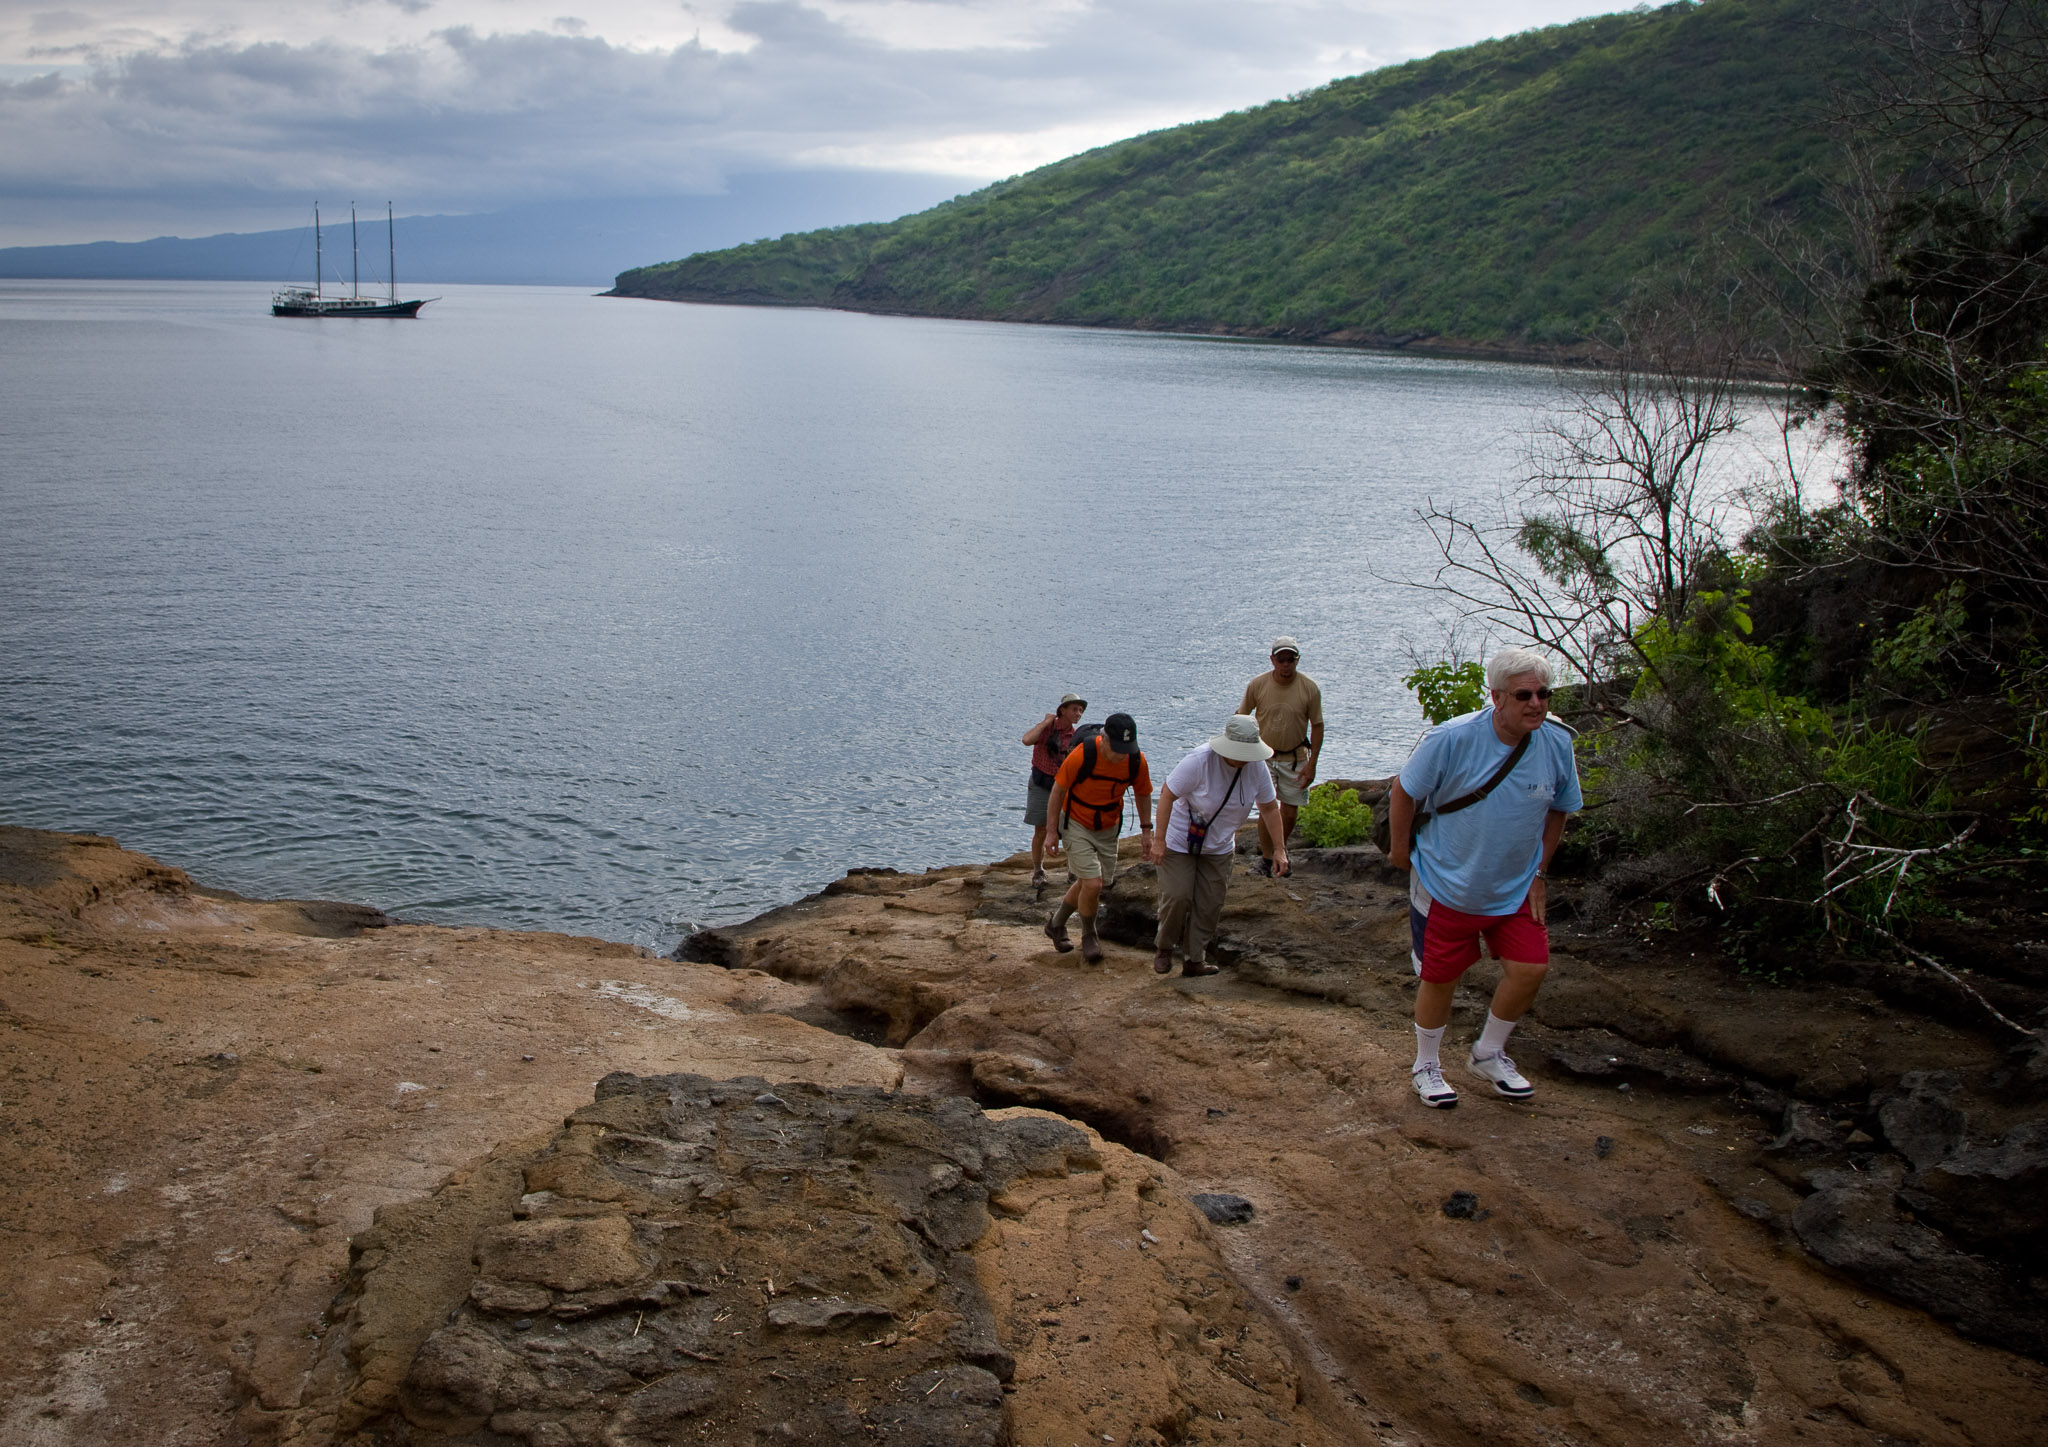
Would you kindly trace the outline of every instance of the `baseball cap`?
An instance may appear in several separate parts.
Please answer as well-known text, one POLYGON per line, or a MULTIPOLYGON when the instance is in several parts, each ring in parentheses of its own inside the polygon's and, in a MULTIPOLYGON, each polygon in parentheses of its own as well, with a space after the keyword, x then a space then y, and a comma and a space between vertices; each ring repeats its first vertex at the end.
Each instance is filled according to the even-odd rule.
POLYGON ((1298 658, 1300 654, 1300 649, 1296 639, 1292 636, 1282 635, 1274 639, 1268 655, 1277 655, 1283 653, 1292 653, 1298 658))
POLYGON ((1129 755, 1137 752, 1137 732, 1134 719, 1128 714, 1119 712, 1109 715, 1103 724, 1103 735, 1108 741, 1112 750, 1118 754, 1129 755))

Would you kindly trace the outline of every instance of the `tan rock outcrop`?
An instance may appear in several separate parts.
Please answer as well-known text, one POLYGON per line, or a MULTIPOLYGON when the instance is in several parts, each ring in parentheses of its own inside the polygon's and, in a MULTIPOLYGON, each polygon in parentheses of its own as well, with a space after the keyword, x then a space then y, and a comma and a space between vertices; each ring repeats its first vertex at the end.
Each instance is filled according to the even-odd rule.
MULTIPOLYGON (((1110 895, 1104 967, 1051 951, 1024 860, 910 876, 858 871, 816 898, 696 941, 692 963, 591 939, 400 925, 346 906, 233 900, 102 839, 0 831, 0 1293, 0 1441, 46 1447, 186 1441, 328 1443, 343 1435, 709 1441, 712 1421, 817 1433, 930 1399, 897 1425, 969 1441, 991 1421, 1024 1444, 1172 1442, 2032 1444, 2048 1411, 2048 1369, 1936 1320, 1907 1292, 1938 1288, 1955 1239, 1905 1214, 1907 1196, 2001 1250, 2018 1229, 2001 1193, 2035 1169, 2021 1083, 2003 1104, 1984 1093, 2004 1048, 1939 1012, 1907 1016, 1853 981, 1769 989, 1687 958, 1682 942, 1562 932, 1553 979, 1514 1043, 1539 1088, 1524 1107, 1467 1092, 1456 1113, 1426 1113, 1410 1094, 1405 899, 1368 854, 1305 855, 1295 879, 1233 878, 1217 977, 1163 980, 1151 973, 1145 869, 1110 895), (1057 1169, 969 1172, 957 1142, 1006 1138, 1022 1121, 1083 1142, 1057 1169), (897 1103, 834 1127, 902 1172, 836 1177, 818 1119, 855 1098, 897 1103), (636 1082, 697 1075, 705 1105, 673 1115, 636 1082), (1212 1226, 1189 1203, 1202 1193, 1242 1198, 1249 1219, 1212 1226)), ((1450 1036, 1466 1039, 1490 974, 1479 966, 1450 1036)), ((1988 1272, 1984 1289, 2027 1295, 2026 1278, 1988 1272)))
MULTIPOLYGON (((446 1187, 430 1202, 387 1209, 362 1237, 326 1351, 348 1387, 341 1442, 587 1444, 887 1441, 933 1447, 1076 1440, 1338 1444, 1303 1398, 1301 1375, 1282 1336, 1241 1292, 1174 1174, 1057 1117, 1019 1109, 985 1115, 969 1101, 856 1087, 616 1075, 550 1139, 493 1157, 491 1172, 446 1187), (528 1188, 515 1199, 499 1178, 509 1170, 528 1188)), ((315 1441, 335 1418, 333 1403, 315 1399, 293 1416, 288 1437, 315 1441)))

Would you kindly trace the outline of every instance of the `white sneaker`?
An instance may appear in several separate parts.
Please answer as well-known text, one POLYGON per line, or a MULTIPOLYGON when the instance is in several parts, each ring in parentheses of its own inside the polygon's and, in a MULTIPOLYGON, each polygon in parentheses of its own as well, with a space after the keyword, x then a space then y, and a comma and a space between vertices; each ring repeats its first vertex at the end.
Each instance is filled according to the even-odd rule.
POLYGON ((1457 1092, 1446 1081, 1438 1063, 1429 1063, 1415 1069, 1412 1074, 1412 1084, 1422 1103, 1433 1108, 1445 1109, 1454 1108, 1458 1102, 1457 1092))
POLYGON ((1504 1098, 1514 1100, 1527 1100, 1533 1096, 1533 1085, 1518 1072, 1512 1059, 1503 1053, 1483 1058, 1473 1056, 1468 1059, 1469 1070, 1475 1075, 1490 1082, 1495 1093, 1504 1098))

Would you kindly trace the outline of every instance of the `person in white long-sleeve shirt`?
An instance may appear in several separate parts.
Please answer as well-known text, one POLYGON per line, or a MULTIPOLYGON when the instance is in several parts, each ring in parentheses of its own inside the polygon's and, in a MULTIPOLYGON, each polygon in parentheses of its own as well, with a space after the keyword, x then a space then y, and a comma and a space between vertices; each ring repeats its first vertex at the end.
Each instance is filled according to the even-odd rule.
POLYGON ((1149 855, 1159 866, 1158 926, 1154 970, 1161 975, 1171 973, 1175 947, 1181 948, 1184 977, 1214 974, 1217 967, 1205 958, 1224 903, 1237 831, 1256 805, 1262 837, 1278 877, 1289 872, 1281 810, 1267 761, 1274 752, 1261 738, 1255 717, 1235 714, 1220 733, 1185 756, 1169 774, 1161 794, 1158 829, 1149 855))

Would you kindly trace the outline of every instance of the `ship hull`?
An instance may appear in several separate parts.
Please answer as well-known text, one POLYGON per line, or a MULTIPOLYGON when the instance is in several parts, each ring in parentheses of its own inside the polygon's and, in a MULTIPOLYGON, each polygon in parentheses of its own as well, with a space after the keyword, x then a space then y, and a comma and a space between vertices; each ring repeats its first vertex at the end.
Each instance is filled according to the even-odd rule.
POLYGON ((277 301, 273 303, 272 316, 328 318, 340 317, 361 318, 416 318, 426 299, 353 305, 331 301, 303 303, 277 301))

